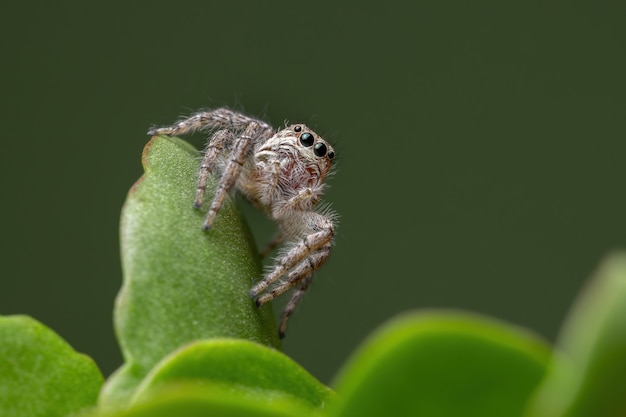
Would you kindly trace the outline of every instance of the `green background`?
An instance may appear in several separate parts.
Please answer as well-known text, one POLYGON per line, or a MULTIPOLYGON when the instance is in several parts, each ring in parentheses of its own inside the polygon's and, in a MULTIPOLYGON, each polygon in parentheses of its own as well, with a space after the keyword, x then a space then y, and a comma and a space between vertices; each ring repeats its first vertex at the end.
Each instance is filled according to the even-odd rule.
MULTIPOLYGON (((626 134, 626 2, 507 2, 491 1, 345 2, 184 2, 54 2, 2 4, 0 97, 3 136, 0 149, 0 314, 28 313, 57 331, 78 350, 93 356, 107 375, 122 362, 112 329, 112 303, 121 283, 118 236, 119 213, 128 189, 141 174, 140 157, 148 126, 167 124, 197 109, 226 105, 268 118, 275 126, 304 120, 335 146, 339 168, 325 197, 341 216, 334 252, 291 322, 283 349, 312 373, 327 383, 350 353, 374 327, 405 309, 451 307, 486 313, 532 329, 552 340, 576 293, 606 251, 626 244, 626 134)), ((245 209, 260 245, 270 238, 273 225, 253 210, 245 209)))

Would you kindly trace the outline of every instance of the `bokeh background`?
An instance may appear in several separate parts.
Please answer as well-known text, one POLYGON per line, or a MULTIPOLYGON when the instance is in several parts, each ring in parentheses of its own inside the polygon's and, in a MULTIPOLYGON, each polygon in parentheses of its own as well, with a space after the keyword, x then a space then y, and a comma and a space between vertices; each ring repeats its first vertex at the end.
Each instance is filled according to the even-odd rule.
MULTIPOLYGON (((307 122, 336 146, 339 164, 326 198, 341 216, 334 252, 292 320, 284 350, 323 382, 330 382, 343 362, 374 328, 399 313, 412 309, 449 308, 475 311, 532 329, 552 342, 578 290, 608 250, 626 246, 626 24, 626 3, 619 1, 480 1, 355 2, 165 1, 137 2, 4 2, 0 8, 1 77, 0 216, 0 314, 30 314, 58 332, 78 350, 93 356, 107 376, 122 362, 112 327, 112 303, 121 283, 118 235, 119 214, 128 188, 141 174, 140 155, 150 125, 164 125, 197 109, 226 105, 266 118, 278 127, 286 120, 307 122)), ((272 235, 272 224, 252 210, 244 208, 260 244, 272 235)))

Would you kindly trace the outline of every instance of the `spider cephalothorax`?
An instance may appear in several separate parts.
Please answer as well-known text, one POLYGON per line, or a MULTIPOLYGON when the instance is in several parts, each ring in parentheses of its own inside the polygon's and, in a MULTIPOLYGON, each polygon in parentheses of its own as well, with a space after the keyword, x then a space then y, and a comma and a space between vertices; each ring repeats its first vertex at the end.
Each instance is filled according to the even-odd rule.
POLYGON ((220 179, 203 226, 206 231, 210 229, 228 193, 235 189, 279 224, 280 233, 264 252, 268 252, 280 243, 285 242, 271 270, 251 289, 250 294, 258 306, 270 301, 295 286, 295 290, 282 315, 278 333, 283 338, 288 320, 310 284, 314 272, 322 266, 328 258, 334 235, 335 225, 335 215, 327 208, 319 209, 317 205, 323 192, 325 179, 330 172, 335 153, 332 147, 304 124, 292 124, 277 132, 265 122, 225 108, 197 113, 169 127, 153 129, 147 132, 152 135, 179 135, 199 131, 210 132, 211 136, 205 148, 203 160, 200 166, 194 207, 201 208, 210 173, 217 173, 220 179))

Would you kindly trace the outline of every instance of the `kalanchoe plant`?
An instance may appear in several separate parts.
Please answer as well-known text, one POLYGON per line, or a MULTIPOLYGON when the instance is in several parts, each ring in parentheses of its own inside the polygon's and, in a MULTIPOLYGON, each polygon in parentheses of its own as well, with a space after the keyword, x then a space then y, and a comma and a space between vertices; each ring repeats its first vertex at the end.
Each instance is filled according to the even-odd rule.
POLYGON ((145 174, 130 191, 122 216, 122 250, 124 282, 115 306, 115 326, 126 363, 104 383, 101 373, 90 359, 73 351, 59 336, 35 320, 22 316, 0 317, 0 415, 10 417, 83 415, 92 417, 189 416, 440 416, 600 417, 626 416, 626 253, 616 253, 606 258, 571 311, 555 347, 551 347, 530 332, 493 319, 462 312, 440 311, 407 312, 374 332, 342 368, 329 389, 289 358, 282 354, 270 305, 257 309, 247 293, 253 281, 260 273, 260 264, 245 224, 232 202, 223 208, 210 235, 201 232, 203 214, 191 209, 199 152, 178 138, 155 137, 146 146, 143 157, 145 174))

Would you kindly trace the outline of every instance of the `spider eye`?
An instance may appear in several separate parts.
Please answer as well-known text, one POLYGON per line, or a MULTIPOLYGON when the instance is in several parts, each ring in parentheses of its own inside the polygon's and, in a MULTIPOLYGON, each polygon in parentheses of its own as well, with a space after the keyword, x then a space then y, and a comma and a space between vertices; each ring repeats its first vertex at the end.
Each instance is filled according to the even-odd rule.
POLYGON ((333 159, 335 155, 333 151, 329 151, 327 155, 329 159, 333 159))
POLYGON ((300 132, 302 129, 302 127, 300 126, 295 126, 294 129, 295 132, 300 132))
POLYGON ((327 151, 327 148, 325 144, 321 142, 319 142, 315 145, 314 149, 314 153, 319 157, 321 157, 325 155, 327 151))
POLYGON ((314 142, 314 138, 312 134, 307 132, 305 133, 304 133, 300 136, 300 140, 301 144, 307 147, 311 146, 314 142))

